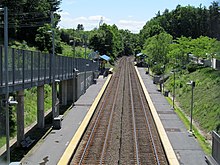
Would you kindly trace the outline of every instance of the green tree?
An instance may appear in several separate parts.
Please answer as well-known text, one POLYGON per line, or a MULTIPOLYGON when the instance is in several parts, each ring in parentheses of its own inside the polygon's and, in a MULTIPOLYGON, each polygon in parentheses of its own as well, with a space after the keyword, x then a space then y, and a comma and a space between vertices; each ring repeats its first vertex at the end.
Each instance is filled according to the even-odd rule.
POLYGON ((177 64, 183 66, 186 65, 188 62, 188 54, 191 53, 191 38, 183 37, 182 37, 175 39, 171 45, 170 43, 170 50, 168 54, 169 60, 172 63, 179 63, 177 64))
POLYGON ((156 35, 147 39, 145 43, 144 49, 146 53, 150 58, 153 63, 155 62, 157 63, 166 64, 168 61, 168 55, 167 57, 169 50, 169 46, 172 42, 172 36, 166 33, 161 33, 158 35, 156 35))
MULTIPOLYGON (((61 0, 23 0, 19 1, 15 0, 3 0, 3 6, 7 6, 8 8, 9 22, 9 37, 15 39, 22 41, 24 40, 28 42, 30 44, 35 44, 35 37, 38 28, 44 26, 44 24, 52 22, 51 21, 50 17, 52 12, 58 11, 61 0)), ((55 15, 55 25, 57 25, 60 18, 60 17, 56 12, 55 15)), ((3 19, 3 15, 1 15, 1 19, 3 19)))
POLYGON ((191 51, 195 57, 196 56, 198 58, 205 58, 209 57, 208 55, 209 55, 211 56, 210 57, 215 54, 216 52, 216 46, 215 48, 217 40, 212 38, 210 38, 206 36, 200 36, 199 38, 195 39, 194 38, 191 42, 192 49, 191 47, 192 50, 191 51))
MULTIPOLYGON (((43 25, 45 26, 39 28, 37 31, 36 38, 35 37, 36 44, 39 50, 42 51, 49 51, 47 52, 52 53, 52 38, 51 25, 47 24, 43 25)), ((62 53, 62 49, 60 43, 60 35, 58 30, 56 29, 54 29, 55 33, 54 31, 55 43, 55 53, 59 53, 60 54, 62 53)))

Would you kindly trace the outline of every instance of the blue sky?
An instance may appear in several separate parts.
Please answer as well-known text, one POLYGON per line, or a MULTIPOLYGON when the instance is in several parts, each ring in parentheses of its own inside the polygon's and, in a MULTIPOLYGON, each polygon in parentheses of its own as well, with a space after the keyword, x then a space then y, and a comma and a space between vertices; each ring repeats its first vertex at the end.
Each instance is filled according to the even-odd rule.
POLYGON ((60 7, 61 21, 59 24, 60 28, 76 28, 78 24, 83 24, 85 30, 91 30, 98 26, 99 22, 102 16, 104 23, 111 25, 116 24, 119 29, 127 29, 134 33, 138 33, 140 29, 144 26, 147 21, 154 17, 156 13, 160 10, 161 14, 166 8, 170 10, 175 9, 178 4, 184 6, 191 5, 197 7, 201 4, 207 7, 214 1, 212 0, 150 0, 152 1, 144 0, 63 0, 60 7))

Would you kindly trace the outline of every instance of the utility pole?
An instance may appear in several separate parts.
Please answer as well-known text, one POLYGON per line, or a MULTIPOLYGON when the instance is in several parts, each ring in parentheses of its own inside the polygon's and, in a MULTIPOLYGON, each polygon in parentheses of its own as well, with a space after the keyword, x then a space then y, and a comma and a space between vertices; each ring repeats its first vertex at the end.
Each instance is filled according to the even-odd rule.
POLYGON ((86 65, 87 67, 86 60, 86 49, 87 45, 86 40, 86 36, 85 35, 83 36, 84 40, 85 54, 84 58, 85 60, 84 73, 84 93, 86 93, 86 68, 87 70, 86 65))
POLYGON ((10 131, 9 110, 9 94, 8 77, 8 8, 6 7, 3 8, 5 9, 1 8, 0 7, 0 11, 4 11, 4 56, 5 70, 4 74, 5 78, 5 88, 6 92, 5 93, 4 104, 6 115, 6 142, 7 160, 7 164, 11 163, 10 162, 10 131))
POLYGON ((54 14, 55 13, 51 12, 51 22, 52 38, 52 51, 51 64, 52 80, 52 118, 53 116, 52 122, 56 116, 55 108, 56 100, 56 92, 55 87, 56 89, 55 82, 55 66, 54 68, 55 64, 55 38, 54 34, 55 36, 54 31, 54 14))
POLYGON ((195 82, 194 81, 190 81, 190 82, 186 84, 191 85, 192 89, 191 92, 192 90, 191 101, 191 105, 190 118, 190 130, 189 131, 193 134, 192 122, 193 112, 193 100, 194 102, 193 97, 193 91, 195 86, 195 82))
POLYGON ((173 68, 173 74, 174 78, 172 79, 174 79, 173 92, 173 110, 175 110, 175 68, 173 68))

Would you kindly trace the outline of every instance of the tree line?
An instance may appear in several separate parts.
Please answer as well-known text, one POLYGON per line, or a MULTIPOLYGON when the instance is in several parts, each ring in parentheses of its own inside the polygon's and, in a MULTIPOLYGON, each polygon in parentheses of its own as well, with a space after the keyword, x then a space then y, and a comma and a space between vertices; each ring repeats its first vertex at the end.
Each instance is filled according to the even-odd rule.
POLYGON ((182 36, 194 38, 197 38, 201 36, 206 36, 220 40, 220 36, 219 32, 220 26, 220 11, 219 2, 215 1, 211 3, 211 4, 208 8, 205 6, 200 5, 199 7, 187 6, 183 7, 179 5, 174 10, 170 11, 166 8, 163 13, 159 11, 156 15, 156 16, 146 23, 142 30, 140 31, 140 35, 142 39, 151 37, 155 35, 165 31, 171 35, 175 38, 181 37, 182 36))
MULTIPOLYGON (((201 5, 199 7, 187 6, 184 7, 179 5, 174 10, 170 11, 167 9, 162 13, 159 11, 156 16, 147 22, 139 34, 134 34, 127 30, 118 29, 117 25, 112 25, 102 24, 99 28, 95 28, 90 31, 85 31, 83 25, 79 23, 76 28, 65 29, 61 29, 57 26, 61 16, 56 12, 60 9, 61 0, 23 0, 19 1, 13 0, 3 0, 2 7, 7 5, 9 13, 9 35, 10 41, 17 40, 36 47, 41 51, 46 51, 51 53, 52 49, 52 41, 51 28, 55 31, 55 48, 56 53, 62 54, 63 49, 62 45, 65 44, 71 46, 83 46, 85 45, 94 51, 97 51, 101 54, 106 54, 112 57, 112 59, 125 55, 135 55, 143 50, 155 59, 165 62, 172 56, 168 56, 169 51, 167 50, 169 44, 169 49, 174 49, 171 51, 184 50, 180 48, 177 49, 177 45, 188 44, 185 40, 190 41, 190 45, 195 42, 194 47, 196 46, 205 47, 196 43, 195 39, 202 40, 202 43, 211 42, 215 39, 214 45, 216 45, 217 40, 220 40, 220 35, 218 31, 220 28, 220 20, 219 3, 214 1, 210 5, 208 8, 201 5), (53 28, 51 24, 51 13, 54 14, 53 28), (209 38, 201 38, 201 36, 206 36, 209 38)), ((0 36, 2 40, 3 37, 3 27, 1 23, 0 30, 1 28, 0 36)), ((0 19, 3 20, 3 13, 0 13, 0 19)), ((202 55, 198 48, 196 54, 202 55)), ((188 50, 188 53, 192 53, 192 50, 186 49, 184 51, 188 50)), ((178 52, 177 54, 182 54, 178 52)))

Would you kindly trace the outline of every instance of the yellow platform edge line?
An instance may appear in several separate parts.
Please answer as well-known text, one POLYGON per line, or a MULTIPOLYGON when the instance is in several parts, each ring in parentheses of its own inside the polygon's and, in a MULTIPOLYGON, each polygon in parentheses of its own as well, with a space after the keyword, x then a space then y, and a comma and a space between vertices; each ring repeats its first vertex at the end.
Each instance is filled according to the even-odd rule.
POLYGON ((75 134, 67 147, 64 152, 62 156, 57 165, 67 165, 69 162, 72 156, 72 155, 75 151, 78 144, 79 143, 82 136, 91 119, 92 116, 95 111, 96 108, 107 86, 112 76, 113 75, 109 75, 101 90, 100 91, 94 101, 87 113, 81 124, 77 130, 75 134))
POLYGON ((157 129, 161 139, 162 144, 164 148, 168 161, 170 165, 179 165, 179 162, 173 149, 163 126, 158 114, 154 105, 146 88, 142 79, 136 66, 135 65, 135 69, 137 74, 143 90, 146 98, 148 102, 150 109, 154 119, 157 129))

